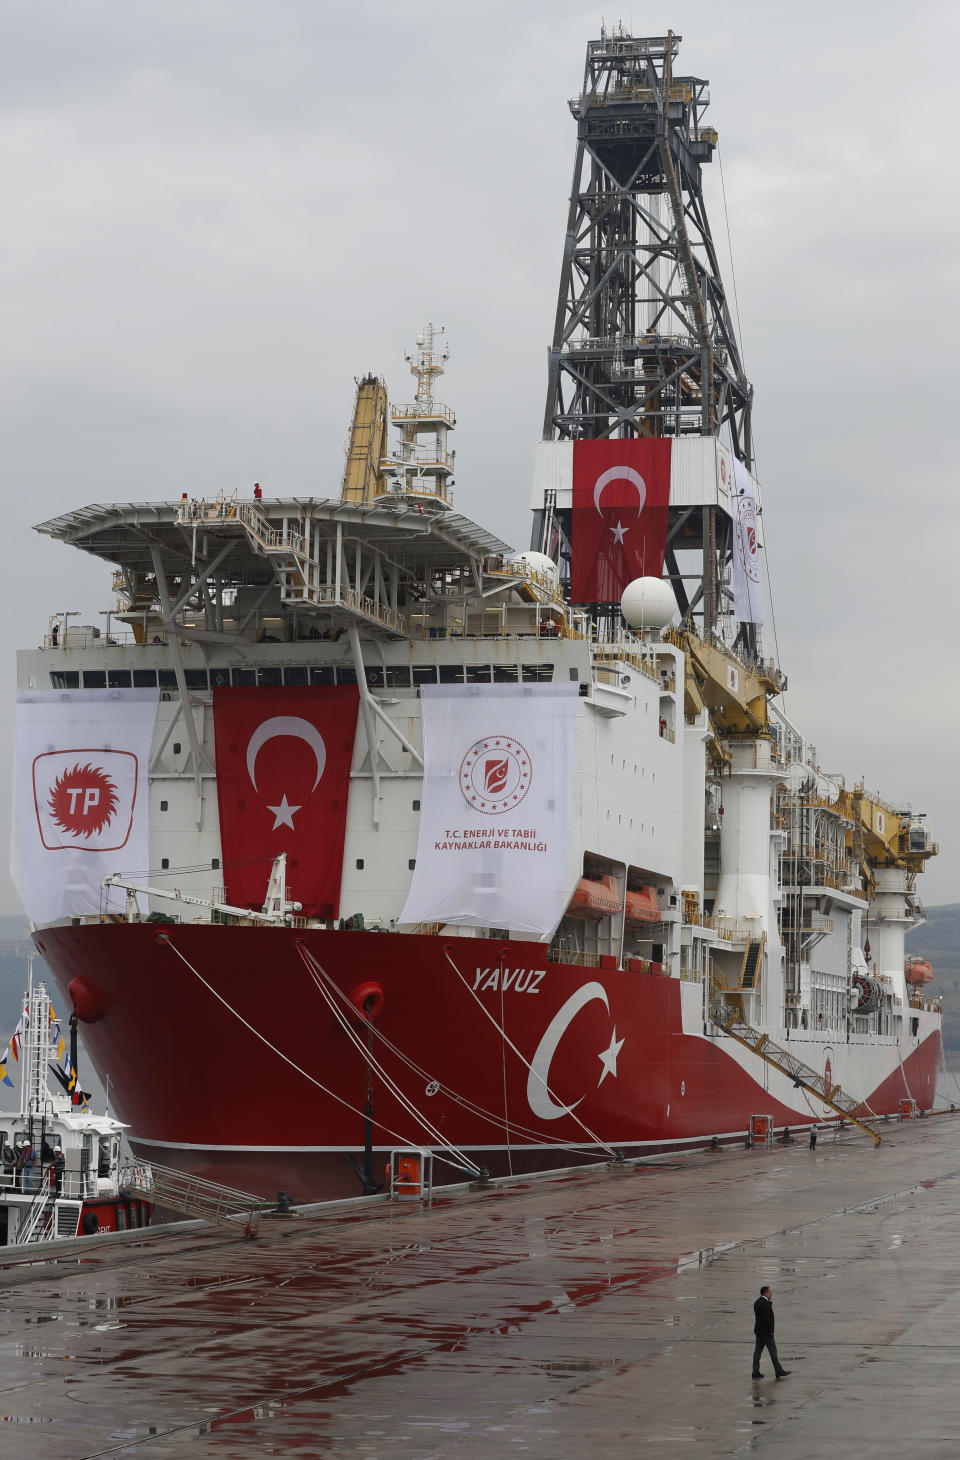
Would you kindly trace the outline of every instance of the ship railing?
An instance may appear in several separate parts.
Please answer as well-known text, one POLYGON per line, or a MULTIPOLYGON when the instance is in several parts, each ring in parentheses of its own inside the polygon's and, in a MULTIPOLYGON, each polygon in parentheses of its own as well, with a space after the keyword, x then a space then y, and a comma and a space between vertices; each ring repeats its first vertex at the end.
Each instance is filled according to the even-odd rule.
POLYGON ((129 630, 117 631, 111 630, 108 635, 95 629, 85 632, 79 627, 71 627, 65 636, 62 631, 55 636, 50 631, 43 635, 42 648, 56 651, 69 650, 109 649, 143 644, 143 640, 138 641, 134 632, 129 630))
POLYGON ((583 966, 598 969, 601 965, 601 959, 604 955, 597 953, 591 953, 575 948, 553 948, 549 951, 547 961, 555 964, 583 966))
POLYGON ((381 463, 383 482, 380 490, 375 492, 374 502, 380 505, 406 498, 420 498, 439 501, 449 506, 453 506, 452 478, 435 477, 423 471, 432 465, 452 467, 452 452, 449 462, 437 458, 435 452, 433 460, 411 459, 405 463, 398 463, 395 458, 384 458, 381 463), (408 474, 399 470, 400 465, 407 465, 408 474))
POLYGON ((716 924, 721 936, 724 940, 734 942, 753 941, 759 939, 763 932, 762 924, 760 919, 738 919, 721 914, 715 914, 716 924))
POLYGON ((221 1185, 154 1162, 146 1163, 133 1163, 125 1167, 121 1177, 120 1191, 123 1196, 137 1196, 152 1200, 157 1207, 167 1208, 223 1226, 235 1228, 240 1221, 245 1223, 244 1232, 245 1236, 255 1236, 263 1212, 272 1204, 257 1195, 221 1185))
POLYGON ((354 589, 341 589, 338 596, 335 585, 321 584, 314 590, 304 590, 303 597, 309 596, 314 602, 345 606, 400 633, 406 633, 406 624, 404 616, 366 596, 359 595, 354 589))
POLYGON ((391 417, 394 422, 403 421, 414 421, 425 418, 429 420, 440 419, 455 427, 456 423, 455 413, 451 408, 432 401, 428 406, 422 406, 418 404, 405 404, 391 407, 391 417))
MULTIPOLYGON (((435 466, 452 470, 455 462, 455 452, 445 450, 434 445, 426 444, 415 445, 404 443, 400 454, 381 458, 381 470, 390 475, 405 474, 414 471, 418 472, 435 466)), ((414 481, 407 481, 401 491, 408 492, 416 492, 418 488, 414 481)))
POLYGON ((483 574, 490 576, 502 576, 509 579, 531 584, 556 604, 564 606, 563 595, 556 580, 551 575, 519 562, 511 562, 501 555, 485 557, 483 565, 483 574))
POLYGON ((17 1232, 17 1244, 27 1244, 42 1240, 51 1216, 54 1193, 47 1180, 35 1194, 27 1213, 17 1232))
POLYGON ((733 941, 733 933, 729 927, 712 916, 703 913, 685 904, 681 919, 683 924, 697 926, 716 931, 724 941, 733 941))
POLYGON ((591 650, 594 661, 614 661, 627 663, 653 681, 660 682, 656 667, 643 655, 634 648, 612 642, 594 642, 591 650))

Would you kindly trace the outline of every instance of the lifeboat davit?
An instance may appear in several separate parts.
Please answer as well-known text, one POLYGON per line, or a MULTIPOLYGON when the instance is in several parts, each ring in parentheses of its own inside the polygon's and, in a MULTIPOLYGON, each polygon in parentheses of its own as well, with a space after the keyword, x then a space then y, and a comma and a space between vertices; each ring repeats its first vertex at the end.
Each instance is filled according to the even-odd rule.
POLYGON ((603 917, 617 915, 624 909, 615 878, 611 874, 597 878, 582 877, 578 883, 567 909, 567 916, 592 921, 600 921, 603 917))
POLYGON ((904 971, 907 984, 911 986, 916 986, 931 983, 935 977, 930 961, 914 956, 906 958, 904 971))

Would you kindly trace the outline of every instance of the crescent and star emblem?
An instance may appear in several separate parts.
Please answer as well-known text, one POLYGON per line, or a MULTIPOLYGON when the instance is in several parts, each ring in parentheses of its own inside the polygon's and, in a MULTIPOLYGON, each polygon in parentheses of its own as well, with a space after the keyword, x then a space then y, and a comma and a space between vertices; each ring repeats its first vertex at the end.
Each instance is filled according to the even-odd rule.
MULTIPOLYGON (((642 512, 646 497, 646 485, 641 475, 635 469, 625 466, 616 466, 606 470, 598 477, 594 487, 594 503, 597 513, 602 515, 601 500, 602 492, 612 481, 623 480, 631 483, 636 488, 638 499, 637 513, 638 519, 642 512)), ((608 529, 613 533, 615 543, 622 545, 628 529, 619 520, 615 526, 608 529)))
MULTIPOLYGON (((527 1101, 534 1114, 542 1120, 554 1120, 569 1114, 581 1103, 585 1096, 567 1105, 561 1105, 554 1100, 549 1091, 551 1063, 563 1036, 578 1013, 587 1005, 595 1000, 601 1001, 609 1014, 609 1003, 604 986, 596 981, 581 986, 559 1009, 544 1032, 530 1065, 527 1084, 527 1101)), ((614 1026, 609 1047, 597 1055, 603 1068, 596 1086, 599 1087, 609 1074, 617 1078, 617 1059, 625 1040, 618 1040, 614 1026)))
MULTIPOLYGON (((303 740, 313 751, 316 762, 316 774, 311 791, 315 790, 324 772, 326 757, 325 745, 319 730, 309 721, 301 717, 291 716, 276 716, 262 722, 250 737, 246 752, 246 769, 254 789, 259 791, 256 778, 256 762, 259 751, 269 740, 281 736, 289 736, 303 740)), ((294 830, 293 815, 301 809, 301 805, 290 805, 285 792, 280 804, 267 807, 276 817, 271 831, 285 825, 294 830)))

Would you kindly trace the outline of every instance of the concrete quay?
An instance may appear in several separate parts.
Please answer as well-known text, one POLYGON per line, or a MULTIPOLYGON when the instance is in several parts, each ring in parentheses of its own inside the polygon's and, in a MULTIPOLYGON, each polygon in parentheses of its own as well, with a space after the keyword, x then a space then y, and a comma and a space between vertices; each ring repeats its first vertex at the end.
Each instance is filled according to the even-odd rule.
POLYGON ((3 1253, 0 1259, 0 1455, 50 1459, 102 1456, 237 1460, 270 1455, 462 1460, 483 1456, 767 1455, 793 1460, 829 1453, 845 1457, 955 1457, 960 1445, 960 1122, 948 1115, 884 1128, 886 1143, 876 1151, 860 1136, 821 1137, 821 1145, 692 1154, 614 1170, 600 1167, 490 1190, 459 1190, 428 1209, 376 1199, 266 1222, 256 1242, 207 1228, 96 1240, 48 1255, 3 1253), (762 1282, 773 1285, 780 1355, 791 1376, 751 1381, 752 1304, 762 1282))

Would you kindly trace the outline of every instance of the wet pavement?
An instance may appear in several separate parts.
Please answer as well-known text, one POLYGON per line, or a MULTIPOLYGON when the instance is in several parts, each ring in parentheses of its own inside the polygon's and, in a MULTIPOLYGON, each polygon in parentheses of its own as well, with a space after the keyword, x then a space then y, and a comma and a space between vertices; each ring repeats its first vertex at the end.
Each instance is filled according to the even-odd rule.
POLYGON ((807 1460, 812 1455, 954 1457, 960 1448, 960 1118, 948 1116, 884 1128, 888 1143, 875 1152, 860 1135, 770 1150, 703 1153, 621 1170, 596 1169, 503 1190, 463 1191, 427 1209, 377 1203, 265 1223, 255 1243, 215 1230, 159 1235, 83 1247, 41 1262, 0 1262, 0 1455, 23 1457, 143 1456, 143 1460, 286 1456, 414 1457, 567 1456, 776 1454, 778 1460, 807 1460), (751 1381, 752 1303, 762 1283, 773 1285, 780 1355, 791 1377, 751 1381))

